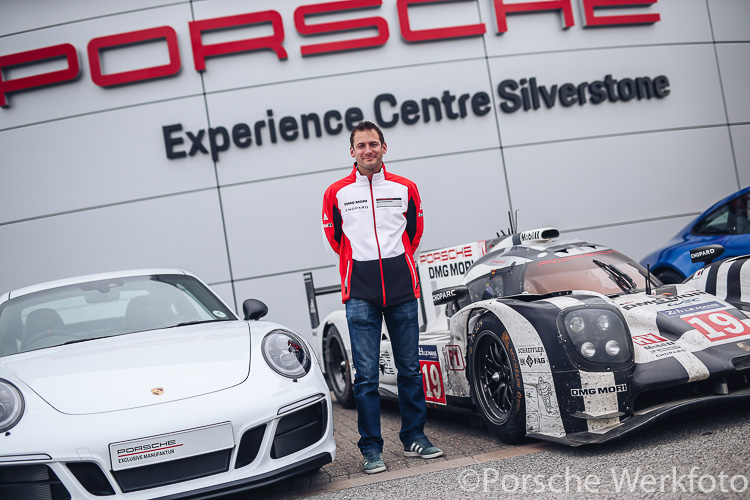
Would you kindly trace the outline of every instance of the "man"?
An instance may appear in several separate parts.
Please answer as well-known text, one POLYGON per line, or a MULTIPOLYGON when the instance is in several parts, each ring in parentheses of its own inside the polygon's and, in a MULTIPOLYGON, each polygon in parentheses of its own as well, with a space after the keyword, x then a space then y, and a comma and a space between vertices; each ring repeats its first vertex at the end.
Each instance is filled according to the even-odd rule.
POLYGON ((421 203, 416 185, 409 180, 386 171, 383 161, 387 148, 382 132, 375 124, 365 121, 354 127, 350 137, 350 154, 355 159, 354 168, 348 176, 332 184, 325 193, 323 207, 323 229, 328 242, 339 258, 342 299, 345 304, 355 370, 354 395, 358 414, 359 446, 365 460, 364 469, 366 473, 382 472, 386 468, 382 456, 383 442, 380 429, 379 358, 382 320, 386 322, 397 370, 399 405, 402 422, 400 436, 406 457, 434 458, 444 454, 424 436, 426 408, 418 356, 418 334, 417 301, 420 291, 414 256, 422 236, 423 224, 421 203))

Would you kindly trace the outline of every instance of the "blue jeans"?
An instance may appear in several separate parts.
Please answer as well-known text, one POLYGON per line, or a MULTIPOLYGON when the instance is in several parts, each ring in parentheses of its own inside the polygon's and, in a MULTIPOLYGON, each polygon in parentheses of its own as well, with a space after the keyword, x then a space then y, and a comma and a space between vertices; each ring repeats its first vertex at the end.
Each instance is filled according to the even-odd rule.
POLYGON ((382 322, 384 318, 392 346, 394 362, 398 373, 397 377, 398 395, 401 423, 400 439, 405 445, 417 438, 424 436, 424 427, 426 420, 426 407, 418 354, 419 330, 416 300, 392 306, 384 307, 364 300, 352 298, 346 301, 346 312, 355 370, 354 394, 358 417, 358 427, 360 438, 358 445, 363 454, 372 451, 382 452, 383 446, 380 423, 379 365, 382 322))

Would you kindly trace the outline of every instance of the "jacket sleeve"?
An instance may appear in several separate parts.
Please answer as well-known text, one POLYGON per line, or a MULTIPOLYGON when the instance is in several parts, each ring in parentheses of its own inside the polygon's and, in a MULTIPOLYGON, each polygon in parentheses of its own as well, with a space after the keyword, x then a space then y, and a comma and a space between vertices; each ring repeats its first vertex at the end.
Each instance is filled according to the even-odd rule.
POLYGON ((337 204, 336 191, 329 187, 324 196, 322 214, 322 227, 324 236, 327 243, 326 247, 338 255, 340 251, 342 236, 342 220, 340 211, 337 204))
POLYGON ((407 223, 406 230, 411 246, 413 256, 417 253, 420 245, 423 232, 423 217, 422 204, 416 184, 409 182, 409 197, 406 218, 407 223))

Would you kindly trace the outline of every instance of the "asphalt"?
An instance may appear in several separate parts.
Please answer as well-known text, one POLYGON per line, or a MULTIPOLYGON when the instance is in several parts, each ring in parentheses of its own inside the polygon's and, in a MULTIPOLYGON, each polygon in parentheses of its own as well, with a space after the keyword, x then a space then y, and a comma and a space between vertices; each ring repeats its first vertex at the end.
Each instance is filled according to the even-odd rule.
POLYGON ((481 424, 478 415, 467 411, 441 411, 429 409, 425 433, 432 442, 445 451, 443 456, 427 460, 417 457, 404 457, 402 445, 398 437, 400 426, 400 416, 396 402, 383 401, 381 408, 381 430, 384 441, 383 457, 387 467, 386 472, 368 475, 363 472, 363 461, 357 445, 358 438, 356 410, 343 408, 334 398, 333 409, 334 435, 337 449, 335 461, 314 472, 298 476, 290 480, 253 491, 253 498, 275 499, 304 497, 323 492, 335 491, 438 471, 479 464, 510 457, 528 454, 556 447, 552 444, 529 441, 528 445, 518 446, 505 445, 492 436, 481 424))

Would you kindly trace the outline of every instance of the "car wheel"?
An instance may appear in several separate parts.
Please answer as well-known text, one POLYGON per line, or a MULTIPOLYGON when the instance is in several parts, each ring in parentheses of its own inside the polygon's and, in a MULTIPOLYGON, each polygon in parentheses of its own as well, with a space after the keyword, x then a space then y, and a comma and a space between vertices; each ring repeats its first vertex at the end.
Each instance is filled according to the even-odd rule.
POLYGON ((522 376, 516 350, 509 334, 497 317, 489 314, 482 317, 474 327, 469 360, 471 391, 472 399, 479 411, 485 426, 503 442, 511 444, 521 441, 525 435, 525 405, 522 376))
POLYGON ((663 284, 677 284, 682 283, 685 279, 682 275, 675 271, 668 269, 663 269, 657 271, 653 273, 663 284))
POLYGON ((327 330, 324 351, 324 358, 327 380, 338 402, 345 408, 354 408, 354 401, 353 386, 351 378, 351 370, 344 343, 338 330, 333 324, 327 330))

